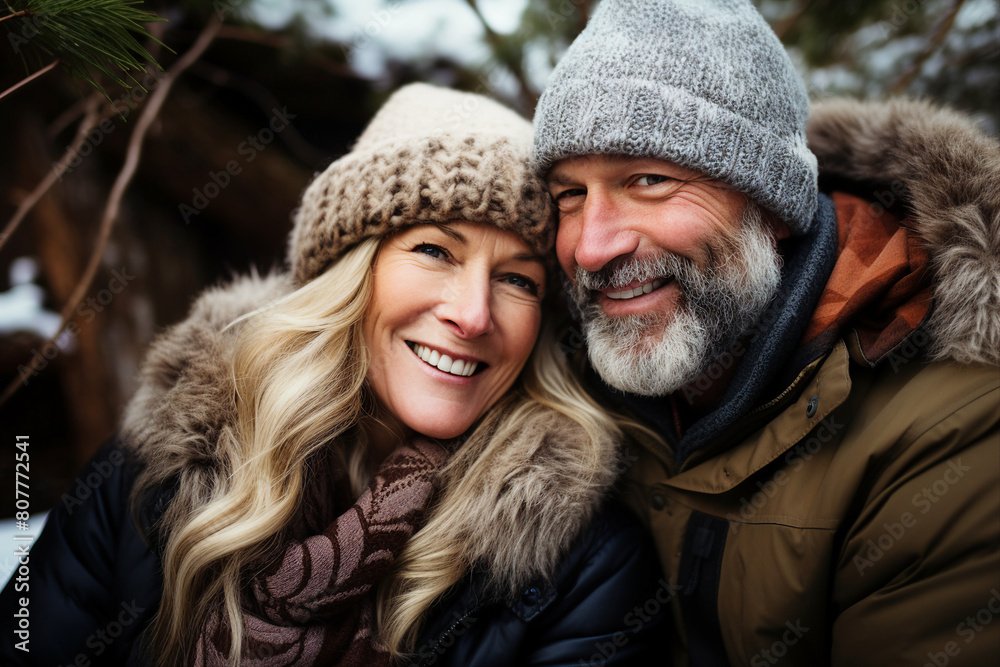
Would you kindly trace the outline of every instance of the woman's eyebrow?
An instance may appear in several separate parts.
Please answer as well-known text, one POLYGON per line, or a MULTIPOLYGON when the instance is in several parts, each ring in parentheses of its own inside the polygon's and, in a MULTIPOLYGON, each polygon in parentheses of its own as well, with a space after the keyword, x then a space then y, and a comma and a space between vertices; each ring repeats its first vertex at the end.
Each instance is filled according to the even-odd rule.
POLYGON ((464 245, 468 244, 466 237, 456 230, 450 227, 448 223, 434 223, 435 226, 444 233, 460 242, 464 245))
POLYGON ((536 262, 544 264, 544 258, 536 254, 530 253, 517 253, 510 258, 516 261, 532 262, 536 262))

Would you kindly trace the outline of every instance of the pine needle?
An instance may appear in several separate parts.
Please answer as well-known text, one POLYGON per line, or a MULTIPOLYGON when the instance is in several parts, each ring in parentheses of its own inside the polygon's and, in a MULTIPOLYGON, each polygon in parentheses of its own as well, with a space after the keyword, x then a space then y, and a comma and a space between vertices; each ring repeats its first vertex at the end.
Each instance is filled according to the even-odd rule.
POLYGON ((126 89, 139 84, 131 73, 144 71, 148 62, 162 70, 138 39, 149 39, 161 43, 149 34, 143 24, 166 20, 137 7, 142 2, 125 0, 8 0, 4 4, 11 15, 0 16, 0 25, 7 30, 9 42, 28 68, 56 59, 74 76, 92 85, 110 100, 109 95, 97 80, 97 72, 126 89))

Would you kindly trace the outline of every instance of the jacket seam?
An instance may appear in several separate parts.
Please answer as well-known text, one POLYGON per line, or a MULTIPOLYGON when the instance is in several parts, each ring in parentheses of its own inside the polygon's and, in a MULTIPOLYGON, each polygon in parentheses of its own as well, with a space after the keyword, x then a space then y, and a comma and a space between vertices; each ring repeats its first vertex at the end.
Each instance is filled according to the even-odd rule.
MULTIPOLYGON (((968 399, 963 403, 956 407, 948 413, 908 440, 902 442, 901 446, 894 448, 906 450, 925 437, 932 431, 949 421, 956 418, 960 412, 964 410, 977 401, 987 398, 990 393, 1000 393, 1000 387, 989 387, 979 394, 968 399)), ((880 479, 884 474, 887 468, 893 463, 894 459, 887 456, 886 459, 874 474, 874 480, 880 479)), ((869 490, 874 489, 874 482, 873 485, 869 490)), ((940 462, 936 461, 933 465, 940 462)))

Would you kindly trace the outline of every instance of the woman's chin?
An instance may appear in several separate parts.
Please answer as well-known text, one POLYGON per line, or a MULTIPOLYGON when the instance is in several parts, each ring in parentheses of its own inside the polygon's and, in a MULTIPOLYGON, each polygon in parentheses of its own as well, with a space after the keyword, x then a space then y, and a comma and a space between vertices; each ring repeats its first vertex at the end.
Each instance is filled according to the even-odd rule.
POLYGON ((458 414, 456 415, 440 415, 433 417, 425 415, 414 415, 409 418, 404 418, 403 423, 412 431, 425 437, 437 440, 449 440, 460 436, 470 429, 478 415, 458 414))
POLYGON ((459 437, 471 427, 472 421, 456 424, 426 423, 411 426, 411 429, 416 433, 425 437, 436 440, 449 440, 459 437))

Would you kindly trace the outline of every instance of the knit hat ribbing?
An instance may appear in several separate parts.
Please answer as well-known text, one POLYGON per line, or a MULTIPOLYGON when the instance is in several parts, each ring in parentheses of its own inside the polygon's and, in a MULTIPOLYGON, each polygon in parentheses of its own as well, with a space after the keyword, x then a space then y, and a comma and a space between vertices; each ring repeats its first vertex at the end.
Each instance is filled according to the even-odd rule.
POLYGON ((316 277, 353 245, 371 236, 385 236, 412 224, 463 221, 489 224, 518 233, 537 254, 545 255, 554 243, 555 222, 551 200, 545 187, 530 168, 532 125, 513 111, 481 95, 453 91, 424 84, 411 84, 395 92, 373 118, 350 152, 332 164, 306 187, 289 242, 289 259, 296 284, 301 285, 316 277))
POLYGON ((663 159, 705 173, 733 186, 779 216, 796 235, 808 232, 817 206, 817 160, 806 145, 805 128, 810 105, 804 84, 773 31, 748 0, 602 0, 585 28, 561 60, 539 102, 535 118, 535 162, 540 174, 565 157, 590 154, 616 154, 663 159))

